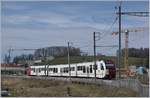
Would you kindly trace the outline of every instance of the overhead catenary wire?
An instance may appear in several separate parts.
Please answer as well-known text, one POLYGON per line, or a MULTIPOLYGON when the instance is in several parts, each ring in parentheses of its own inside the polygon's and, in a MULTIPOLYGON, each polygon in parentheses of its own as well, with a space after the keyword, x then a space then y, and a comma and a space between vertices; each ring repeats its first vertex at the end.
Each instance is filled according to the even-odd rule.
MULTIPOLYGON (((106 26, 104 29, 105 32, 103 36, 101 36, 101 39, 99 40, 101 40, 108 35, 110 35, 110 34, 106 32, 111 32, 111 30, 117 21, 118 20, 118 16, 116 16, 114 20, 108 29, 106 26)), ((116 11, 116 8, 115 9, 116 11)))
POLYGON ((108 27, 108 30, 105 31, 105 33, 101 38, 101 39, 105 37, 103 36, 106 36, 107 33, 108 35, 110 34, 106 32, 111 32, 111 30, 117 21, 118 20, 118 16, 117 16, 111 25, 109 29, 108 27))
MULTIPOLYGON (((116 16, 113 22, 112 21, 112 25, 111 23, 109 28, 107 25, 104 29, 105 31, 110 32, 111 30, 114 26, 118 19, 118 16, 116 16)), ((86 48, 91 46, 92 45, 87 42, 89 44, 87 44, 83 46, 84 45, 80 46, 78 47, 80 48, 86 48)), ((99 40, 103 39, 105 37, 107 37, 105 36, 110 34, 105 32, 103 36, 102 34, 102 36, 99 40)), ((116 6, 114 12, 116 12, 117 8, 116 10, 116 6)), ((75 43, 76 45, 76 42, 75 43)))

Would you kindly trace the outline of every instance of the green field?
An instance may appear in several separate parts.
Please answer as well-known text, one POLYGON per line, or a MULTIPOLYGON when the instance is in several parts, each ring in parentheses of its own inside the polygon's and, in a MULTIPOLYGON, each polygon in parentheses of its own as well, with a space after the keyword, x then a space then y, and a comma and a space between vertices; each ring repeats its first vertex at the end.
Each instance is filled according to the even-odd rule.
MULTIPOLYGON (((70 57, 70 63, 74 63, 87 62, 93 61, 93 56, 72 56, 74 57, 70 57)), ((55 59, 51 61, 46 61, 39 64, 52 64, 50 65, 55 64, 67 64, 68 62, 68 58, 66 57, 59 57, 55 58, 55 59)), ((139 58, 133 57, 129 57, 129 65, 146 65, 147 63, 146 58, 139 58)), ((117 63, 117 58, 113 56, 105 56, 101 57, 97 57, 98 60, 112 60, 116 65, 117 63)), ((123 61, 124 59, 123 56, 121 62, 122 64, 120 65, 123 65, 123 61)))

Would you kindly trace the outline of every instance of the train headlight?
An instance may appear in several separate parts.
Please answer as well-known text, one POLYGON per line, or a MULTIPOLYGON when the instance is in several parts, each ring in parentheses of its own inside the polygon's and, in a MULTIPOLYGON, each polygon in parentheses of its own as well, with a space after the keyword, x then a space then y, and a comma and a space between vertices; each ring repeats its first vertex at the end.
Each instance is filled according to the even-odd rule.
POLYGON ((106 70, 106 75, 108 75, 109 74, 109 70, 107 68, 106 70))

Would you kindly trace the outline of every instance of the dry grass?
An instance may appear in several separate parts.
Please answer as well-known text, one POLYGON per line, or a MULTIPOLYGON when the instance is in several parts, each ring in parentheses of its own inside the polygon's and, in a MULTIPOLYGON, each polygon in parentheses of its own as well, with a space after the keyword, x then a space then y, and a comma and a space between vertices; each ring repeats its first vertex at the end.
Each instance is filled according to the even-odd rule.
POLYGON ((67 91, 68 86, 70 89, 70 95, 76 97, 80 96, 85 97, 91 97, 95 96, 96 97, 100 96, 105 97, 112 96, 116 97, 114 96, 138 96, 137 92, 135 92, 131 90, 123 88, 119 88, 102 86, 91 85, 75 84, 69 84, 66 82, 50 80, 44 80, 28 79, 10 78, 2 78, 1 83, 2 83, 2 87, 6 88, 7 87, 12 95, 12 96, 17 97, 17 96, 28 97, 28 96, 33 97, 33 96, 36 97, 64 97, 68 96, 67 91))

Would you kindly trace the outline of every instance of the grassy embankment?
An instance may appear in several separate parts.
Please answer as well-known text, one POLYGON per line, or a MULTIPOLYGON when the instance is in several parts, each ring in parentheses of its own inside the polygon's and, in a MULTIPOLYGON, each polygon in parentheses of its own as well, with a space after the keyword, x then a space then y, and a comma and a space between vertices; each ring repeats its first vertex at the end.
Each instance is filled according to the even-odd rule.
MULTIPOLYGON (((75 57, 70 57, 70 62, 73 63, 88 62, 93 61, 93 57, 91 56, 73 56, 75 57)), ((40 63, 41 64, 67 64, 68 62, 67 57, 58 57, 53 60, 51 61, 48 61, 40 63)), ((147 59, 143 58, 129 57, 129 65, 146 65, 146 60, 147 59)), ((99 59, 104 60, 112 60, 116 65, 117 63, 117 58, 113 56, 107 56, 105 57, 97 57, 98 60, 101 60, 99 59)), ((123 64, 124 58, 122 58, 121 62, 123 66, 123 64)))
POLYGON ((68 96, 67 89, 69 86, 70 88, 70 95, 75 97, 79 96, 90 97, 96 96, 107 97, 111 96, 115 97, 120 96, 125 97, 130 96, 130 97, 134 96, 138 96, 138 93, 129 89, 123 88, 117 88, 109 86, 102 86, 104 85, 98 86, 94 85, 80 84, 69 84, 66 82, 50 80, 42 80, 28 79, 10 78, 3 78, 2 76, 2 88, 5 87, 7 87, 10 91, 12 97, 16 97, 20 96, 25 97, 31 96, 29 97, 62 97, 60 96, 64 97, 68 96))

